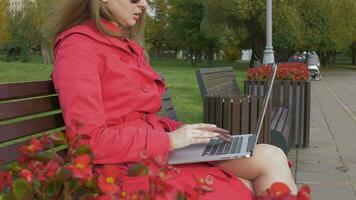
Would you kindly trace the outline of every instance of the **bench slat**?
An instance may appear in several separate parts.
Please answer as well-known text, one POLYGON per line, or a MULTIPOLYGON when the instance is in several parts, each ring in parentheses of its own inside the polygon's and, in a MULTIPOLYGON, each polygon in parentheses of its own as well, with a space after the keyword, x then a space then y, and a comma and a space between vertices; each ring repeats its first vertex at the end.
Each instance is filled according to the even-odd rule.
POLYGON ((249 108, 249 99, 247 98, 242 98, 242 102, 241 111, 242 114, 241 119, 241 133, 243 134, 250 133, 249 126, 250 122, 249 121, 250 117, 249 108))
POLYGON ((7 100, 15 99, 32 97, 37 96, 41 96, 46 95, 55 94, 55 90, 53 84, 51 80, 43 80, 45 81, 24 82, 16 83, 0 84, 0 101, 7 100))
MULTIPOLYGON (((288 110, 286 109, 284 109, 280 115, 279 120, 279 121, 283 122, 286 121, 287 113, 288 115, 288 110)), ((275 129, 280 132, 283 132, 285 125, 285 123, 278 123, 275 129)))
POLYGON ((218 98, 216 104, 216 123, 217 121, 216 125, 219 127, 222 127, 223 121, 223 107, 224 101, 223 103, 224 99, 222 98, 218 98))
POLYGON ((240 106, 242 99, 241 101, 241 97, 233 97, 233 102, 234 102, 232 107, 232 118, 234 121, 232 123, 232 133, 233 135, 238 134, 242 131, 240 131, 241 123, 241 114, 240 116, 241 110, 241 104, 240 106))
POLYGON ((196 75, 200 90, 202 97, 205 95, 211 95, 215 94, 222 95, 220 94, 229 95, 239 95, 240 93, 236 80, 236 76, 234 71, 232 67, 219 67, 215 68, 203 68, 196 71, 196 75))
POLYGON ((281 114, 283 110, 283 107, 278 107, 272 119, 271 125, 271 129, 275 129, 277 125, 281 114))
POLYGON ((226 96, 223 110, 224 115, 223 113, 223 120, 222 118, 223 124, 223 128, 227 130, 231 133, 231 128, 232 130, 231 123, 231 108, 232 110, 231 105, 231 98, 227 97, 226 96))
POLYGON ((0 125, 0 143, 19 138, 31 135, 37 133, 46 131, 64 126, 64 123, 61 112, 57 114, 39 118, 32 119, 25 121, 18 122, 10 124, 0 125))
MULTIPOLYGON (((0 153, 2 161, 4 161, 4 165, 5 164, 15 161, 19 158, 19 153, 18 149, 23 145, 27 145, 29 142, 30 141, 27 141, 23 142, 0 148, 0 153)), ((64 149, 56 152, 63 157, 64 155, 66 150, 64 149)))
POLYGON ((0 120, 4 120, 19 117, 25 116, 27 115, 40 113, 60 109, 58 98, 58 96, 51 96, 47 97, 32 99, 28 99, 20 101, 9 102, 0 104, 0 120))

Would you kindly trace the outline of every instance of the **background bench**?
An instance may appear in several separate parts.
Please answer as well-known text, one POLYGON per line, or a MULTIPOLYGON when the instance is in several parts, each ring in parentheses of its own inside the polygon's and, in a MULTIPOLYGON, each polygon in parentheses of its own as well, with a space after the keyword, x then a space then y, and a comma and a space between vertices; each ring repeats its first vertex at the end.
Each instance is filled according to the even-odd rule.
POLYGON ((271 137, 273 138, 274 144, 275 145, 279 147, 285 152, 289 152, 290 148, 290 133, 291 129, 292 115, 289 113, 290 111, 284 107, 275 107, 272 109, 271 116, 271 137))
MULTIPOLYGON (((234 96, 241 97, 240 91, 238 85, 236 81, 236 76, 234 71, 232 67, 220 67, 216 68, 204 68, 197 70, 196 75, 199 87, 202 97, 207 95, 230 96, 234 96)), ((267 133, 262 133, 262 135, 270 134, 270 141, 269 143, 279 147, 287 154, 289 150, 290 142, 289 132, 291 124, 286 121, 290 118, 290 114, 286 108, 282 108, 276 107, 277 110, 284 109, 283 116, 277 115, 274 117, 269 117, 276 113, 268 112, 265 121, 271 120, 270 121, 271 126, 268 130, 272 131, 267 133), (284 129, 280 129, 281 126, 284 129)), ((248 112, 245 114, 241 114, 241 116, 249 116, 252 108, 256 107, 256 105, 249 104, 241 104, 241 111, 248 112), (245 107, 249 109, 243 108, 245 107)), ((256 122, 250 119, 245 117, 240 119, 242 124, 251 124, 248 126, 254 127, 256 122)), ((203 115, 209 115, 207 111, 203 115)), ((232 120, 236 123, 237 119, 232 120)), ((206 120, 206 117, 203 119, 206 120)))
MULTIPOLYGON (((15 83, 6 83, 0 84, 0 158, 5 164, 17 160, 19 155, 18 148, 26 143, 34 137, 38 137, 45 132, 51 133, 65 130, 65 125, 62 116, 59 104, 58 97, 51 80, 46 80, 44 81, 39 81, 15 83)), ((162 110, 161 115, 169 117, 173 119, 178 119, 172 103, 169 93, 166 91, 162 98, 162 110)), ((65 145, 58 148, 59 152, 64 154, 65 145)))

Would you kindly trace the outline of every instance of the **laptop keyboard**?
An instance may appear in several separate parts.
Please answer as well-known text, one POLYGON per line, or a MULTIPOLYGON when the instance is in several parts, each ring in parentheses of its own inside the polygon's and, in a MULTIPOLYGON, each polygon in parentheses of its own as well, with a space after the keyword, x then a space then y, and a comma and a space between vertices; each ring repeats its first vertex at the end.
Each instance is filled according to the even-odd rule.
MULTIPOLYGON (((204 150, 202 156, 210 155, 208 156, 227 154, 240 153, 241 151, 242 144, 243 140, 243 137, 233 137, 231 142, 226 142, 223 140, 219 138, 214 138, 210 140, 210 141, 204 150)), ((247 149, 248 151, 252 151, 256 138, 256 136, 252 135, 253 136, 249 136, 247 149)))

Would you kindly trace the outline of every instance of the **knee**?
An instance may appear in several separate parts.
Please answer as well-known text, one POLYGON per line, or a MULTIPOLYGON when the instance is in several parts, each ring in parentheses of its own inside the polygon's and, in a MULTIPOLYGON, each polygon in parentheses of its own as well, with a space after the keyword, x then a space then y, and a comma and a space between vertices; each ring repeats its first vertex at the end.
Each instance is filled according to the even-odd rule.
POLYGON ((275 146, 267 144, 258 144, 256 147, 256 153, 259 158, 262 162, 268 163, 274 165, 278 165, 282 164, 283 165, 288 163, 287 157, 286 156, 284 152, 279 148, 275 146))

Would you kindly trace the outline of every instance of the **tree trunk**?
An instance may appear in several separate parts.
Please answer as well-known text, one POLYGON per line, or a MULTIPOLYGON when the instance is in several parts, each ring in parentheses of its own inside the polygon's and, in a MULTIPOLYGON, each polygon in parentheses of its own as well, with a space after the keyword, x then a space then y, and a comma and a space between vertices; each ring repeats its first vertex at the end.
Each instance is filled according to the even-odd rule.
POLYGON ((214 49, 211 45, 208 49, 207 55, 208 63, 209 67, 212 67, 213 66, 214 54, 214 49))
POLYGON ((326 52, 320 52, 319 55, 320 60, 321 64, 321 66, 325 67, 327 64, 327 59, 326 52))
POLYGON ((44 64, 52 64, 51 56, 50 51, 50 49, 47 41, 43 38, 41 40, 41 53, 44 64))
POLYGON ((356 42, 353 42, 351 46, 352 60, 352 65, 355 65, 356 63, 356 42))

